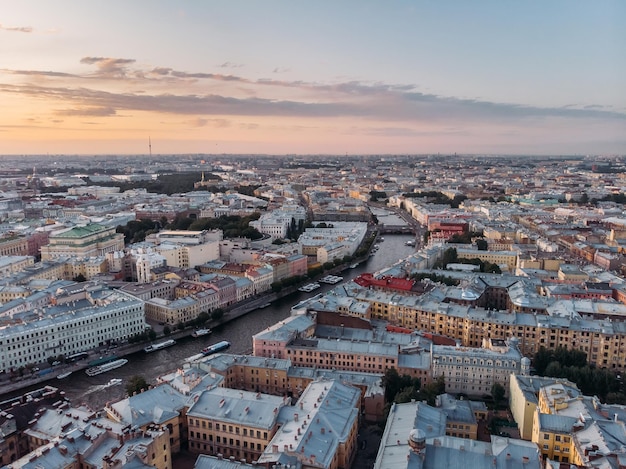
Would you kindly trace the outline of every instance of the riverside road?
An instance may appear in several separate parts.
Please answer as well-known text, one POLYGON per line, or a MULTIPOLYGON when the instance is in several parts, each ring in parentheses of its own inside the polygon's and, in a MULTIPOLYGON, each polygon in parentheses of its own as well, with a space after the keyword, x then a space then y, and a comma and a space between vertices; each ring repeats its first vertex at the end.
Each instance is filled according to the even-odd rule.
MULTIPOLYGON (((85 404, 95 410, 102 408, 107 401, 117 401, 125 396, 125 384, 132 376, 139 375, 143 377, 150 383, 154 383, 157 377, 174 371, 183 365, 185 358, 199 353, 202 348, 222 340, 230 341, 231 347, 225 352, 239 354, 252 353, 252 335, 289 316, 291 307, 297 303, 317 293, 327 291, 335 286, 323 285, 321 289, 311 293, 295 292, 272 302, 270 306, 256 310, 214 328, 211 335, 197 338, 189 337, 178 339, 176 345, 151 353, 146 353, 141 349, 135 353, 124 356, 130 361, 124 367, 90 378, 81 370, 77 370, 63 380, 54 379, 25 389, 1 396, 0 400, 42 387, 45 383, 57 387, 64 391, 73 405, 85 404), (118 385, 108 386, 110 378, 122 378, 122 383, 118 385)), ((405 245, 406 241, 416 239, 410 235, 385 235, 385 241, 379 243, 379 250, 367 260, 355 268, 346 270, 339 274, 347 281, 364 272, 374 272, 390 265, 414 252, 414 248, 405 245)), ((255 300, 261 305, 267 303, 267 299, 262 298, 255 300)))

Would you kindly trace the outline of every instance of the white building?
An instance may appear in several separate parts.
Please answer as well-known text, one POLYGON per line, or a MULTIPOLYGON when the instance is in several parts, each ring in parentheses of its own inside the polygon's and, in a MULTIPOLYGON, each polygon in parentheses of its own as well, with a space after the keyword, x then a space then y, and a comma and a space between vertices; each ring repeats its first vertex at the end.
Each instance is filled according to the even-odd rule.
POLYGON ((144 331, 146 327, 143 301, 119 291, 113 291, 100 286, 80 283, 62 289, 46 308, 31 310, 13 316, 13 323, 0 328, 0 369, 9 370, 28 365, 46 362, 49 357, 65 356, 103 346, 110 342, 115 342, 144 331))

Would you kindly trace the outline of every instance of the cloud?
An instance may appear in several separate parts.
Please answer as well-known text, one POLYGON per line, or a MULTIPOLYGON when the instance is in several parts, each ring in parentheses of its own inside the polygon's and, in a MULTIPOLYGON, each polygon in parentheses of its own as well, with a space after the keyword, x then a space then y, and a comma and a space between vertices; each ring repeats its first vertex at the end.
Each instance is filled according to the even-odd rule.
POLYGON ((116 114, 116 110, 112 108, 108 107, 99 107, 94 108, 84 108, 68 109, 55 111, 55 115, 64 116, 96 116, 100 117, 107 116, 112 116, 116 114))
POLYGON ((0 30, 2 30, 10 32, 16 32, 29 33, 33 32, 33 28, 29 26, 25 27, 10 27, 0 24, 0 30))
POLYGON ((227 61, 219 65, 220 68, 239 68, 243 67, 243 64, 239 64, 227 61))
POLYGON ((231 123, 225 119, 215 119, 203 118, 199 117, 197 118, 186 122, 186 124, 192 127, 203 127, 208 126, 216 128, 221 128, 230 127, 231 123))
MULTIPOLYGON (((504 121, 516 123, 521 120, 554 118, 575 119, 605 119, 622 122, 626 120, 626 114, 597 104, 571 104, 559 107, 542 107, 439 95, 420 92, 415 84, 349 81, 331 83, 279 80, 268 78, 256 79, 217 73, 180 71, 169 67, 138 67, 135 59, 88 56, 81 59, 80 63, 96 67, 96 72, 80 75, 53 71, 15 70, 0 69, 2 73, 28 77, 52 77, 59 78, 112 80, 111 87, 99 80, 100 90, 87 86, 71 86, 74 82, 66 81, 64 86, 47 86, 25 83, 18 85, 0 83, 0 92, 53 100, 58 103, 64 103, 68 107, 53 113, 62 116, 113 116, 122 111, 139 111, 196 116, 189 124, 196 127, 230 124, 227 120, 210 119, 210 116, 274 116, 310 118, 321 117, 343 117, 404 123, 370 130, 386 134, 413 132, 409 124, 439 121, 448 121, 452 126, 462 122, 499 124, 504 121), (238 85, 228 95, 223 86, 211 88, 212 82, 231 83, 238 85), (153 90, 160 80, 167 84, 168 94, 153 90), (130 91, 130 83, 146 87, 140 91, 130 91), (202 92, 191 93, 189 83, 200 82, 194 89, 202 92), (119 90, 120 83, 129 84, 126 89, 119 90), (180 87, 175 86, 180 79, 180 87)), ((220 68, 234 68, 236 64, 224 62, 220 68)))
POLYGON ((134 59, 108 58, 102 57, 83 57, 79 63, 92 65, 95 64, 98 68, 98 75, 106 77, 126 77, 128 72, 128 66, 136 62, 134 59))
POLYGON ((40 77, 63 77, 67 78, 78 77, 80 76, 72 74, 61 72, 48 71, 26 70, 18 70, 0 69, 0 72, 3 73, 15 75, 31 76, 40 77))

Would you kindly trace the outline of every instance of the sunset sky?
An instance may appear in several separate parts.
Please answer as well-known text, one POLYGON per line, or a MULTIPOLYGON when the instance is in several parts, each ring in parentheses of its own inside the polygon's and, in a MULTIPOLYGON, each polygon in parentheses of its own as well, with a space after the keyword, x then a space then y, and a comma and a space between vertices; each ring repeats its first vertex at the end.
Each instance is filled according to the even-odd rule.
POLYGON ((493 153, 508 154, 626 154, 626 1, 533 0, 518 2, 498 0, 457 1, 283 0, 160 1, 0 0, 0 154, 146 154, 150 137, 153 153, 353 154, 493 153))

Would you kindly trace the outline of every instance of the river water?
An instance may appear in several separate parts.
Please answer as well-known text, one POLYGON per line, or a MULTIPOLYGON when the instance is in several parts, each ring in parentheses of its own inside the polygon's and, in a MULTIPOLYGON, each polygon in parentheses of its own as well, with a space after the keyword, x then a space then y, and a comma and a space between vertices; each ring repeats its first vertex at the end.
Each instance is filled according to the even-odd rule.
MULTIPOLYGON (((81 370, 62 380, 52 380, 48 383, 63 390, 74 406, 84 403, 94 410, 102 408, 107 401, 117 401, 125 397, 125 384, 132 376, 139 375, 145 378, 148 383, 154 383, 157 377, 175 370, 183 364, 185 358, 198 354, 202 348, 219 341, 226 340, 233 344, 226 352, 235 354, 252 353, 252 336, 290 315, 290 310, 292 306, 312 295, 332 289, 334 286, 322 284, 322 288, 312 293, 296 292, 272 303, 271 306, 253 311, 246 315, 214 329, 212 335, 196 338, 189 337, 179 340, 176 345, 159 351, 147 354, 142 351, 125 357, 130 362, 120 368, 97 376, 89 377, 81 370), (122 378, 122 384, 108 386, 110 378, 122 378)), ((385 240, 379 243, 379 250, 366 261, 351 269, 347 269, 341 274, 346 282, 364 272, 376 272, 411 254, 415 248, 406 246, 406 242, 415 238, 409 235, 385 235, 385 240)))

